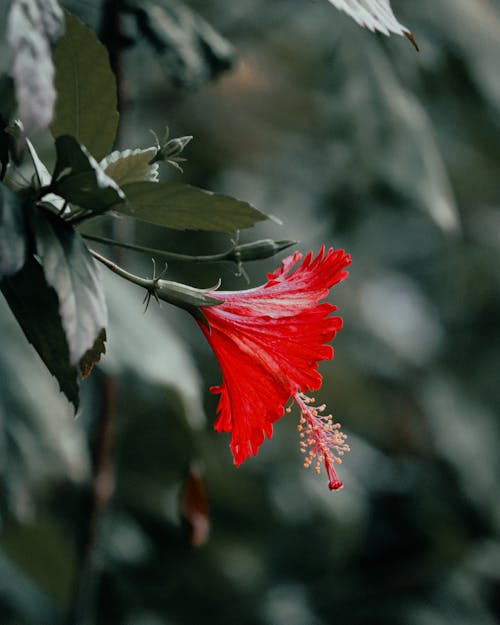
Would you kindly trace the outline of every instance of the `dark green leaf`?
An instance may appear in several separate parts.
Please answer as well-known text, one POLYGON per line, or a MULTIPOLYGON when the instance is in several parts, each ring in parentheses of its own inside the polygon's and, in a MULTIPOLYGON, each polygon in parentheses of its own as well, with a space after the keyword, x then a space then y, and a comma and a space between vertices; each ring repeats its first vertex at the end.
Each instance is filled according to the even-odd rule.
POLYGON ((56 145, 57 159, 53 176, 55 193, 70 202, 97 212, 103 212, 115 204, 124 201, 124 195, 115 182, 107 176, 96 161, 88 152, 85 147, 81 145, 71 136, 63 135, 56 139, 56 145))
POLYGON ((128 201, 113 208, 118 212, 162 226, 182 230, 208 230, 231 231, 249 227, 268 218, 267 216, 248 203, 223 195, 212 193, 189 185, 165 183, 140 182, 124 185, 123 189, 128 201))
POLYGON ((56 291, 59 301, 59 312, 69 348, 69 358, 71 366, 78 365, 88 350, 95 348, 95 342, 106 325, 107 319, 106 305, 100 277, 96 264, 78 233, 63 220, 52 213, 43 209, 32 212, 31 219, 36 245, 37 254, 41 261, 47 283, 56 291))
POLYGON ((8 41, 13 55, 12 72, 15 82, 19 114, 27 135, 37 128, 47 126, 52 120, 56 95, 53 83, 54 71, 49 41, 56 39, 63 30, 62 12, 56 2, 43 0, 14 0, 8 18, 8 41))
POLYGON ((4 276, 12 275, 21 269, 25 261, 27 244, 23 210, 19 197, 4 185, 0 182, 0 279, 4 276))
POLYGON ((2 281, 0 287, 12 311, 28 340, 32 344, 51 373, 57 380, 61 390, 77 410, 79 403, 78 374, 76 366, 71 364, 68 345, 59 310, 59 303, 57 295, 53 288, 47 283, 42 267, 34 257, 30 256, 22 269, 17 274, 2 281))
MULTIPOLYGON (((87 443, 82 423, 72 418, 73 407, 60 392, 57 382, 27 340, 4 298, 0 296, 0 335, 2 339, 2 348, 0 352, 0 511, 7 524, 9 519, 26 520, 26 511, 35 509, 41 486, 45 488, 51 483, 64 481, 83 482, 88 476, 89 463, 87 443)), ((5 588, 3 573, 0 573, 0 596, 5 588)), ((42 619, 36 620, 36 611, 33 619, 40 624, 42 619)), ((4 621, 4 614, 2 610, 2 625, 4 621)), ((57 620, 48 621, 53 625, 57 620)))
POLYGON ((58 42, 54 50, 54 61, 56 69, 55 83, 58 95, 55 110, 55 117, 51 127, 52 134, 56 137, 67 134, 76 137, 80 143, 84 144, 92 155, 99 160, 112 150, 118 124, 118 114, 116 108, 116 84, 114 76, 110 68, 107 50, 92 31, 79 20, 66 12, 66 33, 58 42))

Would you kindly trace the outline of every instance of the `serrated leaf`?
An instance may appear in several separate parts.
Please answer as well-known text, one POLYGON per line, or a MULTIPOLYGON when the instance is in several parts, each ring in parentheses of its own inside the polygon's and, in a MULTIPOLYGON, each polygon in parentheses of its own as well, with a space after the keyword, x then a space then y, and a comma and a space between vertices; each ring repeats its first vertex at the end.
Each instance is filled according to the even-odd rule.
POLYGON ((21 269, 25 261, 27 246, 27 241, 23 209, 22 204, 18 196, 2 183, 0 183, 0 278, 14 274, 21 269))
POLYGON ((54 0, 14 0, 8 18, 8 40, 13 56, 12 69, 16 90, 16 96, 19 108, 19 115, 24 125, 24 129, 27 134, 38 128, 47 126, 52 120, 56 95, 54 87, 54 69, 50 47, 50 43, 61 34, 63 26, 61 9, 54 0))
POLYGON ((93 346, 81 357, 79 365, 81 375, 83 379, 87 378, 90 374, 94 365, 100 361, 101 357, 106 351, 105 347, 106 335, 106 331, 104 327, 97 337, 93 346))
POLYGON ((15 275, 4 279, 0 284, 0 288, 26 337, 36 350, 48 369, 57 380, 61 390, 77 410, 79 402, 78 373, 76 366, 71 364, 68 345, 59 310, 59 302, 56 292, 47 282, 41 265, 33 256, 29 257, 23 268, 15 275))
POLYGON ((69 348, 69 359, 71 366, 79 365, 82 358, 90 350, 94 349, 96 340, 100 335, 107 322, 107 312, 101 280, 96 264, 78 233, 62 219, 46 210, 40 209, 32 211, 30 220, 34 235, 37 255, 40 259, 46 281, 56 292, 59 300, 59 312, 69 348))
POLYGON ((57 138, 55 142, 57 157, 55 168, 53 173, 54 189, 56 194, 70 202, 98 213, 106 210, 117 203, 124 201, 125 196, 114 180, 107 176, 96 161, 84 146, 79 144, 74 137, 64 135, 57 138))
POLYGON ((85 145, 91 154, 98 160, 103 158, 112 148, 118 124, 118 114, 116 108, 116 81, 110 67, 107 50, 92 31, 73 15, 65 12, 66 24, 66 33, 55 46, 53 58, 56 70, 55 83, 58 96, 55 108, 54 120, 50 127, 53 136, 72 135, 81 143, 85 145))
POLYGON ((392 32, 399 35, 406 36, 411 34, 408 28, 399 23, 393 13, 389 0, 329 0, 336 8, 344 12, 356 21, 359 25, 367 28, 373 32, 378 31, 388 35, 392 32))
POLYGON ((140 182, 124 185, 123 190, 128 201, 113 208, 118 212, 124 214, 162 226, 182 230, 233 231, 253 226, 257 222, 265 220, 267 216, 248 203, 231 197, 206 191, 189 185, 166 183, 140 182))
POLYGON ((99 164, 106 174, 111 178, 120 186, 129 183, 144 181, 158 182, 158 177, 159 165, 155 163, 151 165, 149 163, 156 153, 156 148, 149 148, 147 149, 139 149, 120 151, 114 151, 103 159, 99 164))

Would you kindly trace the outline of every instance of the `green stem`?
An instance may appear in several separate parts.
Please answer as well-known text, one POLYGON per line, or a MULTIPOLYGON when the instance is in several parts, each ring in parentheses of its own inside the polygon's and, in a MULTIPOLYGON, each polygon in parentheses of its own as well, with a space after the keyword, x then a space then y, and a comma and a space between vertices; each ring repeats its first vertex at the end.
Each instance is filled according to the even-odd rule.
POLYGON ((167 280, 160 279, 154 275, 152 279, 145 279, 128 272, 118 265, 107 258, 102 256, 93 250, 89 249, 91 255, 114 273, 130 282, 144 288, 147 292, 146 300, 147 304, 153 295, 158 302, 161 299, 175 306, 186 310, 205 323, 206 322, 201 307, 213 306, 221 304, 223 300, 217 298, 211 293, 218 288, 218 285, 210 289, 200 289, 183 284, 167 280))
POLYGON ((194 256, 166 251, 142 246, 138 245, 125 243, 104 237, 92 235, 82 234, 83 238, 100 243, 110 245, 116 246, 134 251, 146 253, 172 260, 187 262, 220 262, 225 260, 235 262, 233 258, 228 257, 233 252, 233 248, 217 254, 211 255, 200 255, 194 256))
POLYGON ((156 279, 145 279, 135 275, 125 270, 115 263, 91 249, 89 249, 91 255, 113 272, 123 278, 145 289, 149 292, 155 292, 156 288, 156 279))

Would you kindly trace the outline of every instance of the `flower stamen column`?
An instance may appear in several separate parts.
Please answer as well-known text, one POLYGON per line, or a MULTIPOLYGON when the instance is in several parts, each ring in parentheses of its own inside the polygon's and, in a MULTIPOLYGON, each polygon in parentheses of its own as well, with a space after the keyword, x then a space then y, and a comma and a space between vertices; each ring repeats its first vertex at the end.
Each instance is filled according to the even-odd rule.
MULTIPOLYGON (((343 485, 336 473, 334 466, 341 464, 343 455, 350 450, 349 445, 345 443, 347 436, 341 432, 339 423, 333 423, 333 418, 331 414, 326 415, 322 414, 326 408, 326 405, 314 406, 315 400, 297 391, 293 397, 302 414, 297 427, 301 439, 300 444, 301 452, 305 454, 304 467, 308 469, 314 461, 315 470, 318 475, 321 469, 321 464, 324 462, 326 472, 329 480, 328 485, 330 490, 339 490, 343 485)), ((288 413, 292 408, 287 408, 288 413)))

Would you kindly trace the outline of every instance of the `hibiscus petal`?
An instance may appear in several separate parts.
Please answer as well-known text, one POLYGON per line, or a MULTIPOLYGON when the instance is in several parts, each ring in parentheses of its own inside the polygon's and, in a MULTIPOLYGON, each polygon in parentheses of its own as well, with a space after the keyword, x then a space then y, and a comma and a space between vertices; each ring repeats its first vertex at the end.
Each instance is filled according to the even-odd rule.
POLYGON ((215 426, 216 431, 231 432, 230 446, 236 466, 257 452, 264 439, 272 436, 272 423, 284 415, 284 405, 293 394, 319 389, 322 379, 318 371, 318 361, 333 358, 333 348, 327 344, 342 326, 342 318, 330 315, 336 308, 328 303, 318 303, 327 295, 330 288, 348 275, 345 269, 350 263, 350 257, 342 250, 325 249, 324 245, 314 259, 310 251, 299 266, 302 255, 297 252, 283 260, 281 267, 268 275, 268 282, 263 286, 237 292, 218 291, 213 295, 224 302, 219 305, 201 308, 209 326, 199 323, 221 366, 223 382, 220 386, 212 387, 211 391, 220 395, 215 426))

